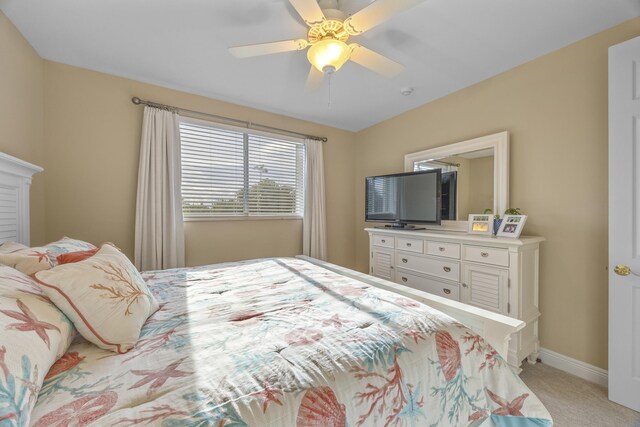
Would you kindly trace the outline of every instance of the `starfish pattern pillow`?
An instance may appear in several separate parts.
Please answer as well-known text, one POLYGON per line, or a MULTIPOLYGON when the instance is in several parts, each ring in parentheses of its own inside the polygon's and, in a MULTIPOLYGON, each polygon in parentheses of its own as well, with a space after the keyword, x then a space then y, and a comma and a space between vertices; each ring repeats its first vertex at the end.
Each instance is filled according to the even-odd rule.
POLYGON ((15 252, 19 250, 28 249, 28 247, 22 244, 15 242, 11 241, 7 241, 7 242, 0 243, 0 254, 3 254, 15 252))
POLYGON ((43 290, 56 306, 70 318, 82 336, 99 347, 124 354, 136 344, 142 327, 146 321, 159 307, 158 303, 147 287, 140 274, 124 254, 110 244, 104 244, 96 254, 80 262, 66 264, 36 273, 35 278, 43 290))
POLYGON ((89 258, 97 253, 99 249, 95 247, 95 249, 73 252, 62 254, 56 257, 58 265, 79 262, 89 258))
POLYGON ((49 369, 67 350, 75 333, 75 329, 67 317, 48 299, 34 280, 28 276, 10 267, 0 265, 0 425, 4 421, 10 425, 24 426, 29 425, 30 415, 45 377, 49 369))
POLYGON ((0 253, 0 263, 14 268, 25 274, 30 275, 40 271, 49 269, 57 265, 57 256, 66 253, 96 249, 92 244, 79 240, 64 237, 59 240, 40 247, 27 248, 7 253, 0 253))

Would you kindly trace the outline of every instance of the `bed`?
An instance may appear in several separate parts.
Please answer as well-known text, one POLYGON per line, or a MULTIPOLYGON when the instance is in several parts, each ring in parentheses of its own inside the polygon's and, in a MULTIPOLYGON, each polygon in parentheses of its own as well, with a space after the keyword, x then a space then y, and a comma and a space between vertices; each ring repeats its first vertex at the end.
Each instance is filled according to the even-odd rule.
POLYGON ((191 268, 146 272, 141 278, 161 306, 143 325, 136 346, 122 354, 100 348, 77 335, 70 346, 64 341, 75 334, 65 315, 32 313, 28 306, 50 303, 27 276, 14 276, 10 267, 2 267, 0 289, 15 307, 0 307, 0 321, 6 321, 3 334, 16 333, 32 338, 51 353, 51 364, 42 372, 30 360, 35 352, 21 355, 22 370, 8 370, 5 361, 22 350, 21 344, 8 348, 0 341, 0 425, 67 426, 132 426, 136 425, 195 426, 552 426, 549 413, 501 356, 510 333, 523 326, 516 321, 479 310, 317 260, 299 257, 261 259, 191 268))
POLYGON ((138 425, 295 426, 472 425, 501 425, 506 417, 523 417, 519 425, 551 425, 549 414, 495 350, 477 334, 451 318, 416 301, 341 275, 303 259, 277 258, 145 273, 145 279, 162 306, 146 323, 137 346, 126 354, 115 354, 78 338, 50 371, 40 391, 31 422, 34 426, 71 425, 138 425))

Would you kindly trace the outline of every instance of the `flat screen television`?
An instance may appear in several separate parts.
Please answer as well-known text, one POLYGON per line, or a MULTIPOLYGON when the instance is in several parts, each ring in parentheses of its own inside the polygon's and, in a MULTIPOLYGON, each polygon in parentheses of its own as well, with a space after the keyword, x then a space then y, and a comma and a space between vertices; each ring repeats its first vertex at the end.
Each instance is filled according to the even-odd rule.
POLYGON ((385 222, 392 223, 391 227, 398 228, 416 228, 408 225, 412 223, 425 224, 441 224, 441 199, 442 177, 441 169, 366 177, 365 222, 385 222))

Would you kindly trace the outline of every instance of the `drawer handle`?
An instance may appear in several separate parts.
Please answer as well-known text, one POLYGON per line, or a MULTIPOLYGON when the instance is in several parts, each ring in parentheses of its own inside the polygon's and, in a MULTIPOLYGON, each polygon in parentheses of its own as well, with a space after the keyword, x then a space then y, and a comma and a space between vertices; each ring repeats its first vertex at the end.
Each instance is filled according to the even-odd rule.
POLYGON ((443 292, 448 295, 449 294, 451 293, 451 290, 446 288, 443 288, 443 292))
POLYGON ((386 240, 384 239, 381 240, 382 243, 386 243, 386 240))
POLYGON ((451 270, 451 268, 449 267, 445 267, 447 266, 443 267, 443 270, 446 272, 450 272, 451 270))
POLYGON ((408 259, 404 258, 402 258, 402 262, 405 263, 409 262, 408 261, 408 259))
POLYGON ((408 280, 406 277, 402 277, 402 281, 405 282, 409 281, 408 280))
POLYGON ((406 243, 407 248, 408 247, 411 247, 413 245, 410 243, 406 243))
POLYGON ((482 257, 486 257, 485 258, 489 256, 489 253, 487 252, 482 252, 480 253, 482 257))
POLYGON ((445 251, 445 247, 440 247, 438 248, 440 252, 444 252, 445 251))
POLYGON ((467 288, 467 284, 466 283, 462 283, 462 287, 467 288))

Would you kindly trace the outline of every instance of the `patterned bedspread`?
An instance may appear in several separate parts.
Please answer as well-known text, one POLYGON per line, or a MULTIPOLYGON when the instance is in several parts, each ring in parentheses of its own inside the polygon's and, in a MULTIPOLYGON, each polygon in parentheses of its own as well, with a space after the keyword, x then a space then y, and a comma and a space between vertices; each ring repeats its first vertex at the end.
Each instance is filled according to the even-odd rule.
POLYGON ((137 425, 190 426, 428 426, 469 425, 550 426, 550 416, 542 404, 511 370, 503 359, 479 336, 447 316, 427 306, 340 275, 299 259, 277 258, 145 273, 145 280, 162 305, 146 324, 136 348, 119 356, 78 338, 66 354, 52 367, 39 394, 32 421, 35 426, 132 426, 137 425))

